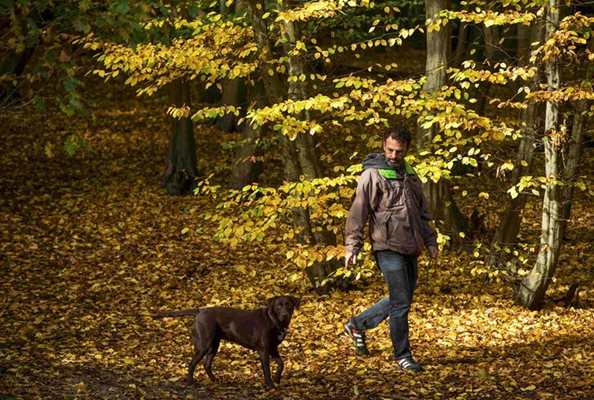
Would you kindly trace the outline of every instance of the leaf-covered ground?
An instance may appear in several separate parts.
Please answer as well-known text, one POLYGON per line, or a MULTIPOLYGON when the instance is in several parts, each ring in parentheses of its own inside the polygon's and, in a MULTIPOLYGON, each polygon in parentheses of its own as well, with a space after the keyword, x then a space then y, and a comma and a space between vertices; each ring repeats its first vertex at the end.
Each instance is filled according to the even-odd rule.
MULTIPOLYGON (((413 352, 427 370, 419 375, 398 371, 391 360, 388 327, 385 323, 367 334, 372 355, 364 358, 355 355, 350 343, 341 333, 345 320, 384 295, 384 285, 379 274, 357 290, 319 297, 310 290, 305 280, 289 278, 300 270, 286 261, 287 243, 252 243, 232 249, 212 240, 213 228, 201 220, 201 213, 213 207, 206 198, 166 196, 158 186, 167 144, 167 125, 163 117, 166 107, 153 100, 137 99, 128 93, 111 94, 105 87, 96 121, 86 123, 54 113, 44 114, 27 109, 0 116, 0 191, 0 291, 0 399, 59 398, 159 399, 166 398, 234 399, 263 398, 468 399, 494 398, 535 399, 591 399, 594 392, 594 301, 591 207, 575 206, 575 220, 559 266, 557 280, 550 288, 551 297, 561 296, 572 282, 582 283, 581 308, 564 309, 550 299, 543 311, 533 313, 513 305, 507 285, 491 283, 481 292, 468 272, 469 255, 446 253, 429 270, 423 257, 417 298, 411 315, 413 352), (213 368, 220 381, 212 384, 199 366, 194 386, 184 381, 191 350, 188 334, 191 318, 153 320, 148 314, 156 310, 225 305, 249 308, 262 306, 268 296, 292 293, 303 300, 280 351, 286 362, 284 380, 278 388, 266 392, 256 354, 232 344, 223 344, 213 368), (84 137, 88 148, 70 158, 59 150, 66 135, 76 132, 84 137)), ((223 137, 208 127, 198 130, 199 150, 209 163, 218 155, 223 137)))

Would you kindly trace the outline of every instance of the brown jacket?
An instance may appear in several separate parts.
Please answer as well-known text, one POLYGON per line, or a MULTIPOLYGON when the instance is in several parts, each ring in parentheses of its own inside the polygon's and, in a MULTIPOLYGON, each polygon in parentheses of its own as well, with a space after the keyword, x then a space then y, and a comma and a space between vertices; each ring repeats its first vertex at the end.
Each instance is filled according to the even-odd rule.
POLYGON ((405 164, 404 174, 400 173, 393 179, 386 178, 380 174, 379 169, 367 166, 359 180, 354 201, 350 209, 345 228, 345 239, 347 251, 354 254, 358 253, 363 244, 362 236, 365 224, 369 217, 369 231, 373 252, 384 250, 389 250, 408 255, 418 256, 422 251, 423 247, 437 246, 435 230, 428 223, 432 217, 422 193, 422 183, 410 165, 405 164))

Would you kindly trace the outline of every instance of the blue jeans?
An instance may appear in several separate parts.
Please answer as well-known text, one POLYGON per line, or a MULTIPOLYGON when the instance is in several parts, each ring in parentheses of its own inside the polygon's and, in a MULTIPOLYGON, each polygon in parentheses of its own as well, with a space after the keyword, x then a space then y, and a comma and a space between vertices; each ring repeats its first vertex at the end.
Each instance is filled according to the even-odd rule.
POLYGON ((352 319, 356 327, 362 330, 374 328, 381 322, 389 317, 389 327, 395 360, 412 355, 408 337, 409 332, 408 315, 412 302, 418 274, 417 257, 404 255, 393 251, 379 251, 374 254, 377 264, 383 275, 388 287, 389 296, 382 299, 352 319))

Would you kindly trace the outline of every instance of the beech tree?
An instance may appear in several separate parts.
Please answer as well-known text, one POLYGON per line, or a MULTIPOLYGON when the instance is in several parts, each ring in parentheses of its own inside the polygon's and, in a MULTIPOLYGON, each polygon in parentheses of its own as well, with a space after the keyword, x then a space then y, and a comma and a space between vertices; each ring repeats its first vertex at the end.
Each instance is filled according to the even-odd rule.
POLYGON ((530 272, 516 288, 515 297, 518 303, 530 309, 537 309, 541 307, 547 289, 555 274, 562 243, 562 229, 564 217, 569 217, 564 212, 564 201, 569 201, 569 192, 562 188, 574 184, 575 168, 580 156, 579 149, 583 134, 582 126, 579 117, 572 134, 565 121, 561 120, 560 111, 566 101, 578 101, 577 111, 582 114, 584 103, 594 98, 589 81, 563 87, 561 79, 561 65, 579 62, 579 53, 583 53, 590 62, 593 58, 587 45, 591 37, 594 18, 585 17, 579 14, 570 15, 561 21, 561 3, 557 0, 549 0, 546 6, 546 32, 544 44, 535 51, 532 62, 544 62, 545 74, 547 82, 546 91, 535 92, 533 96, 546 102, 545 124, 544 129, 545 175, 542 180, 544 189, 540 245, 535 264, 530 272), (569 146, 572 140, 576 146, 571 150, 569 146))
MULTIPOLYGON (((430 23, 428 28, 426 41, 427 45, 426 78, 423 88, 429 94, 437 95, 447 83, 448 51, 450 47, 450 25, 445 18, 445 25, 441 24, 440 14, 447 9, 448 4, 447 0, 426 1, 426 15, 427 21, 437 20, 438 23, 430 23)), ((459 238, 458 233, 467 231, 468 225, 465 217, 460 211, 451 193, 449 181, 444 179, 435 182, 429 181, 424 185, 423 190, 434 218, 438 222, 442 231, 448 233, 455 238, 459 238)), ((422 150, 427 144, 432 142, 437 133, 438 126, 434 125, 429 128, 423 128, 424 116, 420 115, 417 136, 417 147, 422 150)))

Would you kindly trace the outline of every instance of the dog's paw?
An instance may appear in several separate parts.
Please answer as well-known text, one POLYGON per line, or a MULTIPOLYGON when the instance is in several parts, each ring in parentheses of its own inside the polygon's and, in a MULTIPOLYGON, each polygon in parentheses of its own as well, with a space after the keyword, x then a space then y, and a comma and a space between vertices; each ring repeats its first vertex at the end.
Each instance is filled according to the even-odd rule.
POLYGON ((276 388, 277 384, 275 382, 271 381, 265 383, 266 390, 272 390, 276 388))

